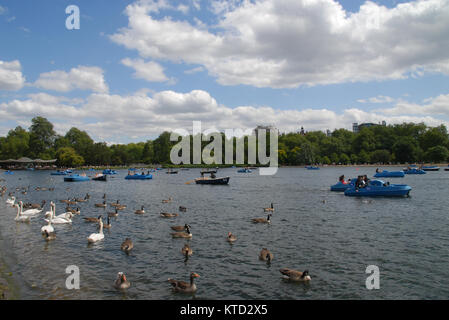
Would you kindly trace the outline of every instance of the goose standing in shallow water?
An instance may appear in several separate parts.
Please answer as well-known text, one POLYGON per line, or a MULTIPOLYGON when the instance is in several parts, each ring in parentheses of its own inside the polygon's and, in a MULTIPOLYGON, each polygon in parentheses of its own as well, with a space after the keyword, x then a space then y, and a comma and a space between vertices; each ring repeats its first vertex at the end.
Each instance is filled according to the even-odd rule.
POLYGON ((131 239, 130 238, 126 238, 124 242, 121 245, 121 250, 127 253, 129 253, 133 248, 133 243, 131 239))
POLYGON ((285 268, 278 270, 285 276, 282 276, 286 279, 294 281, 309 281, 312 279, 310 278, 308 270, 306 270, 303 272, 291 269, 285 268))
POLYGON ((269 262, 273 259, 274 255, 266 248, 263 248, 260 253, 259 255, 259 259, 262 260, 269 262))
POLYGON ((17 215, 14 220, 18 222, 30 222, 31 216, 25 216, 21 215, 21 209, 19 205, 17 204, 15 204, 14 207, 17 207, 17 215))
POLYGON ((123 272, 118 272, 117 277, 117 278, 114 283, 114 286, 115 288, 120 290, 127 289, 129 288, 131 284, 130 283, 126 278, 126 277, 123 272))
POLYGON ((168 279, 169 283, 173 286, 173 290, 176 292, 192 293, 196 291, 197 287, 194 281, 195 278, 200 277, 200 275, 196 273, 192 272, 190 276, 190 283, 188 283, 184 281, 175 280, 170 278, 168 279))
POLYGON ((92 233, 87 239, 89 243, 94 243, 100 241, 104 239, 103 226, 103 224, 101 216, 100 215, 99 222, 100 226, 100 230, 99 233, 92 233))
POLYGON ((270 214, 272 213, 268 214, 267 218, 253 218, 252 221, 254 223, 271 223, 270 217, 271 219, 272 214, 270 214))

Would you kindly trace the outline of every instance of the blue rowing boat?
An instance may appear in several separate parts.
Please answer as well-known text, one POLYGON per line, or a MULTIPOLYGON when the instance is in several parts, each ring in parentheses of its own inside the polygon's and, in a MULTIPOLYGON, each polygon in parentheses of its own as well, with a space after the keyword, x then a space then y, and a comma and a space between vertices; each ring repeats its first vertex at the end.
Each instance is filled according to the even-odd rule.
POLYGON ((240 169, 236 172, 241 173, 251 173, 252 171, 252 170, 245 168, 241 168, 243 169, 240 169))
POLYGON ((315 166, 306 166, 305 168, 308 170, 320 170, 320 168, 315 166))
POLYGON ((405 176, 404 171, 392 171, 392 172, 384 170, 385 171, 377 172, 374 176, 374 177, 379 178, 398 178, 403 177, 405 176))
POLYGON ((388 184, 381 180, 371 180, 367 186, 362 188, 357 188, 353 187, 349 188, 344 192, 345 196, 351 196, 384 197, 401 197, 408 196, 412 188, 410 186, 403 184, 388 184))

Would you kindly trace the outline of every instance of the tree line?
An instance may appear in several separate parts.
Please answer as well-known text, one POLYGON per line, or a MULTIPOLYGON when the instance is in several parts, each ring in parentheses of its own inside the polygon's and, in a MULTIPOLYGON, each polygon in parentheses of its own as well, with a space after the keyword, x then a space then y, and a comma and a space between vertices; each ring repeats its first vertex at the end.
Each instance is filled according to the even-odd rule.
MULTIPOLYGON (((375 126, 364 128, 358 133, 343 129, 336 129, 329 136, 320 131, 314 131, 303 133, 283 133, 279 135, 278 144, 278 157, 280 165, 333 164, 354 164, 434 162, 440 163, 449 161, 449 136, 445 126, 429 127, 422 123, 404 123, 395 125, 381 126, 375 126)), ((170 132, 163 132, 156 139, 138 143, 118 144, 108 145, 104 142, 94 142, 88 133, 77 128, 73 127, 64 135, 57 134, 54 130, 53 124, 44 117, 34 117, 28 131, 20 126, 9 131, 6 137, 0 137, 0 160, 24 157, 46 159, 57 159, 58 166, 76 167, 84 165, 109 166, 120 166, 138 163, 170 165, 170 151, 177 141, 170 141, 170 132)), ((224 159, 225 135, 221 133, 224 159)), ((237 138, 233 137, 232 144, 235 152, 237 138)), ((247 153, 247 139, 243 137, 245 148, 245 156, 247 153)), ((202 148, 211 142, 201 141, 202 148)), ((194 139, 190 136, 191 145, 194 139)))

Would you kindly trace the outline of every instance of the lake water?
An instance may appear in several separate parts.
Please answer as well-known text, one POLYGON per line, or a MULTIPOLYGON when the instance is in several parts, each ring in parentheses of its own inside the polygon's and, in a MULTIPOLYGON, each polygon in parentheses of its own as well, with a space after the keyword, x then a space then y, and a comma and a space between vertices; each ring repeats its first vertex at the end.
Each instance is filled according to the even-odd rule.
POLYGON ((74 217, 72 225, 55 225, 57 239, 47 243, 40 234, 40 227, 46 224, 43 215, 36 217, 28 224, 15 222, 16 209, 6 206, 7 193, 0 201, 0 252, 11 268, 19 287, 22 299, 331 299, 449 299, 449 172, 442 171, 385 180, 394 183, 404 183, 413 187, 409 198, 352 198, 329 190, 342 173, 348 178, 362 174, 373 175, 376 168, 330 167, 315 171, 298 168, 281 168, 275 176, 260 176, 256 170, 249 174, 236 173, 237 169, 220 169, 217 176, 231 176, 229 186, 184 184, 199 176, 200 169, 180 170, 178 174, 155 173, 152 180, 139 181, 125 180, 126 170, 121 171, 107 182, 63 182, 63 176, 51 176, 50 172, 24 171, 1 176, 11 192, 17 187, 30 187, 28 194, 14 193, 25 202, 55 201, 57 214, 65 212, 65 205, 58 200, 91 194, 91 200, 78 204, 82 215, 74 217), (96 208, 93 203, 100 203, 105 192, 109 203, 119 200, 128 207, 112 220, 112 228, 105 231, 105 239, 98 244, 88 245, 87 237, 97 230, 96 225, 84 222, 82 217, 106 217, 111 208, 96 208), (195 252, 186 263, 180 251, 186 240, 172 239, 170 225, 190 224, 193 237, 189 242, 195 252), (172 278, 187 281, 191 270, 201 275, 196 281, 198 289, 195 295, 173 293, 167 279, 172 278), (287 282, 280 277, 279 268, 308 269, 312 278, 309 284, 287 282), (367 265, 377 265, 380 270, 380 290, 367 290, 365 286, 367 265), (74 264, 80 268, 80 290, 67 290, 65 268, 74 264), (118 271, 124 271, 133 286, 126 292, 116 291, 112 286, 118 271), (251 218, 268 216, 262 210, 273 202, 275 209, 271 225, 251 223, 251 218), (269 265, 257 258, 262 247, 268 247, 275 256, 269 265), (120 245, 127 236, 133 239, 134 249, 128 256, 120 250, 120 245), (225 240, 229 230, 238 237, 232 246, 225 240), (178 217, 169 219, 160 217, 162 211, 179 213, 178 217), (35 186, 55 187, 55 191, 35 191, 35 186), (144 215, 133 214, 143 205, 146 211, 144 215), (187 212, 178 212, 179 205, 187 207, 187 212), (165 204, 162 199, 174 198, 171 203, 165 204))

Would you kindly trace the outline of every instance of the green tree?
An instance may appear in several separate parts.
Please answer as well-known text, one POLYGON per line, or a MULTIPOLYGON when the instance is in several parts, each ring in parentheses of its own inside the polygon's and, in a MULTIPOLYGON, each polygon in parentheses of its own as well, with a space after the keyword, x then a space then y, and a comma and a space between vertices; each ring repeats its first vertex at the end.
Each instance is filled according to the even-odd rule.
POLYGON ((78 155, 74 149, 70 147, 63 147, 58 150, 56 154, 57 156, 58 164, 62 166, 71 167, 75 167, 80 166, 84 164, 84 160, 82 156, 78 155))
POLYGON ((394 153, 396 161, 400 163, 404 163, 408 162, 411 163, 416 161, 418 156, 419 150, 417 146, 417 142, 411 137, 403 137, 397 141, 393 146, 392 149, 394 153))
POLYGON ((342 153, 339 157, 339 162, 342 164, 346 165, 350 163, 350 159, 348 155, 344 153, 342 153))
POLYGON ((372 163, 381 163, 385 164, 390 162, 391 156, 390 152, 387 150, 375 150, 377 151, 373 151, 370 156, 370 159, 372 163))
POLYGON ((447 148, 443 146, 433 146, 435 147, 431 147, 425 152, 425 156, 424 156, 427 161, 434 162, 445 162, 448 160, 449 156, 449 152, 447 148))
POLYGON ((29 129, 30 135, 30 156, 35 157, 42 157, 42 155, 47 153, 53 146, 56 137, 56 133, 53 129, 53 124, 45 118, 39 116, 32 119, 32 124, 29 129))

